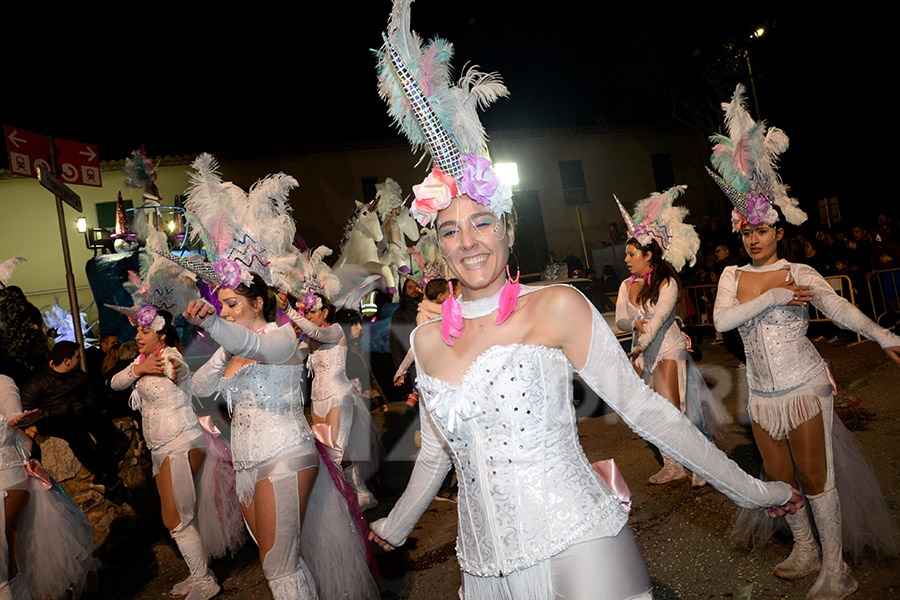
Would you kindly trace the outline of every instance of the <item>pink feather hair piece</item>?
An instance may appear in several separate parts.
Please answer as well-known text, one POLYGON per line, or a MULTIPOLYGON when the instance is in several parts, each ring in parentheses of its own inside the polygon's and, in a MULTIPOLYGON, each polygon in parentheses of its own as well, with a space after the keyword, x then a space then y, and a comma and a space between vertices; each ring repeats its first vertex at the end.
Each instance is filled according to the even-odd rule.
POLYGON ((454 292, 452 283, 450 283, 450 296, 442 303, 441 310, 442 315, 441 326, 441 330, 442 340, 449 346, 453 347, 452 337, 461 337, 461 330, 464 324, 462 315, 462 311, 454 292))

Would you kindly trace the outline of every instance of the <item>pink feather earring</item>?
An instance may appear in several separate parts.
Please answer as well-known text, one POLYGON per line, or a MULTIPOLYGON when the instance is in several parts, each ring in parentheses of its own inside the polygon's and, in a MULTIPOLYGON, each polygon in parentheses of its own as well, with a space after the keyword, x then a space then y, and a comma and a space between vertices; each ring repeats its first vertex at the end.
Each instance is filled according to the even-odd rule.
POLYGON ((450 295, 442 304, 441 309, 442 316, 441 325, 442 339, 447 345, 452 347, 453 343, 450 337, 461 337, 461 330, 464 323, 462 315, 462 310, 456 298, 452 283, 449 283, 450 295))
POLYGON ((521 289, 519 281, 520 273, 517 269, 517 277, 513 280, 511 276, 508 264, 506 268, 507 274, 507 279, 501 292, 498 305, 498 313, 496 323, 498 325, 502 323, 514 312, 521 289))

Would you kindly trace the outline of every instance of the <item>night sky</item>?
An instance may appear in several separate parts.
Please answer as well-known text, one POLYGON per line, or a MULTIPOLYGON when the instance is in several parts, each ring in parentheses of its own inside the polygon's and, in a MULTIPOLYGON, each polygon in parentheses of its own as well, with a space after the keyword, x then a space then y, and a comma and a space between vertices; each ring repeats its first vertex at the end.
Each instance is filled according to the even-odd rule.
MULTIPOLYGON (((884 127, 863 91, 870 88, 866 67, 878 53, 869 46, 879 36, 861 27, 856 14, 767 9, 767 3, 726 4, 692 1, 610 3, 562 0, 547 3, 421 0, 413 4, 412 25, 424 38, 439 34, 456 44, 456 73, 469 61, 501 74, 511 92, 510 98, 498 101, 482 118, 488 130, 603 125, 612 127, 675 120, 704 137, 721 124, 718 102, 727 101, 736 82, 748 83, 744 49, 752 63, 762 116, 788 133, 792 145, 783 158, 783 176, 807 207, 818 198, 837 194, 847 206, 866 190, 869 157, 859 147, 863 137, 884 127), (749 34, 759 24, 768 28, 764 38, 750 41, 749 34)), ((278 154, 379 139, 397 139, 375 90, 374 59, 369 49, 379 45, 390 7, 388 0, 369 0, 269 10, 246 3, 230 13, 217 4, 188 9, 180 5, 118 6, 103 13, 38 15, 5 10, 3 37, 5 81, 0 98, 0 120, 4 124, 72 140, 98 144, 102 160, 121 160, 143 143, 151 157, 209 151, 223 158, 278 154)), ((0 167, 8 167, 5 151, 0 167)))

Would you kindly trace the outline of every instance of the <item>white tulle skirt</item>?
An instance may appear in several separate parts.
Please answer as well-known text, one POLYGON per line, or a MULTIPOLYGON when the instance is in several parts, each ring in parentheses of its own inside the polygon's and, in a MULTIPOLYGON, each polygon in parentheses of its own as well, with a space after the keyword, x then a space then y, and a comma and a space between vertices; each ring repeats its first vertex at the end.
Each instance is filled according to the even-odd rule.
POLYGON ((354 394, 354 403, 353 422, 348 447, 345 451, 343 457, 344 462, 352 461, 356 465, 363 480, 368 479, 380 469, 382 462, 382 449, 381 442, 365 400, 359 394, 354 394))
POLYGON ((95 565, 92 556, 94 545, 92 527, 84 513, 56 482, 51 480, 52 486, 48 489, 40 479, 29 477, 23 488, 30 492, 29 501, 17 527, 17 555, 19 567, 26 576, 33 598, 60 598, 70 589, 73 598, 78 598, 82 592, 89 573, 95 565))

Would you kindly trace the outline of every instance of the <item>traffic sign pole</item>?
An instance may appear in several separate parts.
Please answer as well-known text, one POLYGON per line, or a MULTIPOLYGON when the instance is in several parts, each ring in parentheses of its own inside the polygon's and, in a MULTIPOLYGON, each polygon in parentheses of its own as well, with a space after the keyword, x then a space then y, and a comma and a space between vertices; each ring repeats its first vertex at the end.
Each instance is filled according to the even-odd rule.
MULTIPOLYGON (((81 327, 80 313, 70 255, 63 203, 60 197, 54 194, 56 204, 66 275, 66 282, 76 342, 80 358, 80 366, 82 371, 87 372, 87 368, 83 334, 81 327)), ((58 170, 55 144, 52 137, 50 137, 50 163, 54 172, 58 170)))

